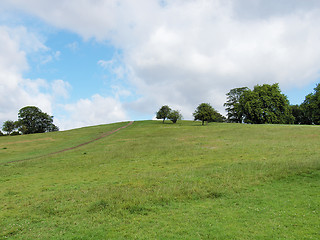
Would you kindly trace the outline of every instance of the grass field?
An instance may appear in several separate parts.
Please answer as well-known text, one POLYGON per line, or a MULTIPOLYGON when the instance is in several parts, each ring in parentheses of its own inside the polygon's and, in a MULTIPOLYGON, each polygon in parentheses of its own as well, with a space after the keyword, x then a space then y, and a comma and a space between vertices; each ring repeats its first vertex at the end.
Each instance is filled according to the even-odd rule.
POLYGON ((0 239, 320 239, 320 126, 256 125, 213 123, 203 127, 200 122, 184 121, 173 124, 156 121, 140 121, 120 131, 99 140, 73 150, 48 156, 47 154, 75 146, 98 137, 103 133, 116 129, 128 123, 120 123, 77 129, 70 131, 20 136, 0 137, 0 239))

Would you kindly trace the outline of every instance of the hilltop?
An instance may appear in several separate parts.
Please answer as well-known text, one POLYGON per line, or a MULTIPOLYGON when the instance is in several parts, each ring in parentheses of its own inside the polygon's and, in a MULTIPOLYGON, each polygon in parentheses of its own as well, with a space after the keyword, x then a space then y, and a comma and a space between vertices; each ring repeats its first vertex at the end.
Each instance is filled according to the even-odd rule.
POLYGON ((138 121, 127 127, 101 138, 102 136, 129 123, 119 123, 89 127, 67 131, 28 135, 0 137, 0 238, 21 239, 180 239, 258 239, 287 238, 291 239, 318 238, 320 225, 319 214, 320 196, 319 191, 320 169, 320 130, 319 126, 275 125, 254 125, 222 123, 211 123, 203 127, 200 122, 182 121, 175 124, 153 121, 138 121))

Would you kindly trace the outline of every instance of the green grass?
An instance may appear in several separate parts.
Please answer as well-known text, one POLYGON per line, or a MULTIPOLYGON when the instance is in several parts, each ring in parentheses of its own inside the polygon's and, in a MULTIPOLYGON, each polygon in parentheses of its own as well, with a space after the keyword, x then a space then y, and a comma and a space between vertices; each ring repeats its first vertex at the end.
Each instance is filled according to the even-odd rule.
POLYGON ((81 144, 82 143, 87 142, 100 136, 104 133, 117 128, 124 124, 119 123, 101 126, 88 127, 64 132, 55 132, 39 134, 35 134, 19 136, 14 136, 0 137, 0 164, 12 161, 16 161, 42 156, 51 153, 59 151, 63 149, 70 148, 81 144))
POLYGON ((200 127, 201 123, 185 121, 175 124, 163 124, 157 121, 140 121, 114 134, 79 148, 70 151, 20 162, 10 163, 6 162, 40 156, 85 142, 95 138, 106 132, 127 124, 121 123, 98 126, 62 132, 0 138, 0 239, 216 239, 320 239, 320 147, 320 127, 314 126, 262 125, 221 124, 213 123, 200 127))

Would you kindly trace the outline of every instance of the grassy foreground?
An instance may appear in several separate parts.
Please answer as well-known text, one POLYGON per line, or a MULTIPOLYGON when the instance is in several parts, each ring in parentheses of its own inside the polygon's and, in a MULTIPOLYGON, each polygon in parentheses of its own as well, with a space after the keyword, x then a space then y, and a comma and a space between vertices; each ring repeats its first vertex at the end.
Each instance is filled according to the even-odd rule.
POLYGON ((33 158, 74 146, 97 137, 103 133, 125 125, 126 123, 111 124, 60 132, 20 136, 0 137, 0 239, 320 239, 320 128, 316 126, 260 125, 248 125, 212 123, 206 126, 200 126, 201 123, 185 121, 175 124, 163 124, 157 121, 142 121, 137 122, 125 129, 97 141, 73 150, 49 156, 33 158), (9 161, 29 159, 21 162, 8 163, 9 161))

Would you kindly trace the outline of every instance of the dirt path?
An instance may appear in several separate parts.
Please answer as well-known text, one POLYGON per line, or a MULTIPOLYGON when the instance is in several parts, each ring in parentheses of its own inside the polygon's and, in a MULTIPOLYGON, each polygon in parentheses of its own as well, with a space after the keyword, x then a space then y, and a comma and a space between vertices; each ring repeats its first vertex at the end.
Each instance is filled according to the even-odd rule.
POLYGON ((19 160, 15 160, 7 162, 0 164, 1 165, 7 164, 10 163, 21 162, 35 159, 39 158, 53 155, 71 150, 81 147, 88 144, 96 141, 110 135, 123 129, 133 124, 133 120, 126 125, 117 129, 104 133, 100 136, 87 142, 85 142, 79 145, 72 147, 64 149, 54 152, 46 154, 39 156, 37 156, 29 158, 19 160))

